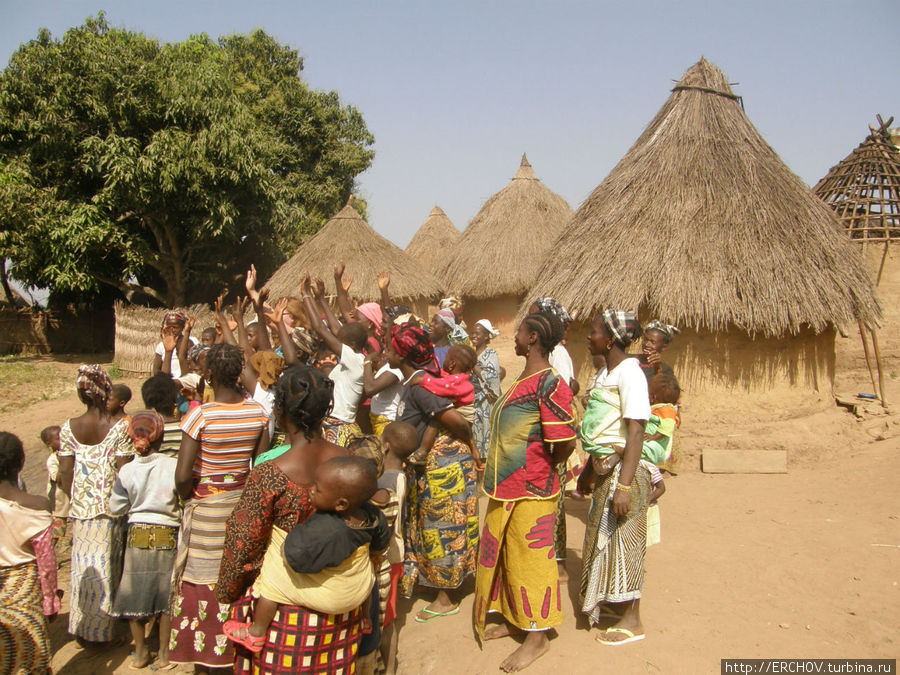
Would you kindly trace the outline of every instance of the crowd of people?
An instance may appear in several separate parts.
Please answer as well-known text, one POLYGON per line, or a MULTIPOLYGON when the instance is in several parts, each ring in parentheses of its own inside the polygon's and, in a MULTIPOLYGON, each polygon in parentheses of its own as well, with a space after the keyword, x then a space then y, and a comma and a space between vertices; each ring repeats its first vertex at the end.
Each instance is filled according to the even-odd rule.
POLYGON ((642 328, 632 312, 607 310, 593 318, 587 343, 597 370, 577 407, 580 388, 565 345, 571 316, 555 298, 538 297, 512 337, 523 370, 501 390, 505 371, 490 343, 500 335, 489 320, 477 317, 469 330, 459 300, 446 297, 428 321, 390 300, 390 276, 379 274, 380 301, 353 305, 342 262, 334 268, 335 297, 328 298, 323 280, 303 276, 299 297, 271 302, 250 268, 245 294, 228 307, 224 295, 214 301, 216 325, 192 337, 195 318, 171 311, 164 316, 151 377, 141 385, 142 410, 126 413, 132 394, 97 365, 80 366, 75 387, 85 412, 40 434, 50 451, 48 496, 30 495, 18 479, 25 461, 21 440, 7 431, 0 439, 0 672, 48 673, 51 655, 46 623, 60 611, 54 548, 71 536, 68 631, 86 648, 121 641, 127 621, 133 646, 130 667, 162 670, 189 663, 198 674, 232 667, 235 673, 396 673, 398 597, 429 589, 433 598, 413 615, 420 624, 458 614, 468 578, 474 577, 474 627, 480 641, 524 633, 524 639, 499 666, 505 672, 521 671, 549 649, 549 632, 562 623, 566 549, 565 496, 591 500, 583 551, 579 609, 595 624, 608 623, 595 639, 615 647, 645 638, 640 611, 646 546, 659 541, 658 499, 665 489, 661 470, 671 470, 680 389, 661 354, 679 331, 656 320, 642 328), (626 351, 643 335, 641 354, 626 351), (479 494, 487 495, 486 511, 479 515, 479 494))

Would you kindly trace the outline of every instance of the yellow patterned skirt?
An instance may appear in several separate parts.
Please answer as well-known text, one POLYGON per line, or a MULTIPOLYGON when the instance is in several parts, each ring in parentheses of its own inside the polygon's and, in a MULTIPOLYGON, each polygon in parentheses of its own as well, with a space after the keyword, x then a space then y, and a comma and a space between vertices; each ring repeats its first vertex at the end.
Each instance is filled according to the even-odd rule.
POLYGON ((505 502, 489 499, 480 545, 480 551, 476 576, 474 606, 476 632, 482 641, 487 614, 499 612, 508 623, 524 631, 542 631, 562 624, 562 603, 554 543, 557 513, 557 498, 543 500, 528 499, 512 502, 505 502))
POLYGON ((22 565, 0 569, 0 673, 17 675, 50 673, 50 645, 47 621, 43 614, 40 581, 36 563, 32 562, 22 565))

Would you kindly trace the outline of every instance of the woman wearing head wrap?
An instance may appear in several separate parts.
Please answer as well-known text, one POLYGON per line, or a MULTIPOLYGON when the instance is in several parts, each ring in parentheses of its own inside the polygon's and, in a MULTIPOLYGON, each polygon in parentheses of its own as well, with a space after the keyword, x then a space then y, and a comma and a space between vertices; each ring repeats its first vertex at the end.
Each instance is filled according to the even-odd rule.
POLYGON ((442 367, 450 346, 457 344, 472 346, 469 337, 464 329, 457 324, 453 311, 449 309, 439 309, 432 318, 430 325, 430 337, 434 347, 435 356, 442 367))
POLYGON ((548 356, 563 335, 562 323, 554 316, 536 312, 525 317, 515 335, 516 354, 525 358, 525 369, 490 410, 491 438, 484 475, 484 489, 489 499, 482 532, 476 582, 474 621, 477 634, 481 640, 505 637, 513 632, 526 634, 524 641, 500 666, 501 670, 512 672, 524 669, 549 649, 549 630, 562 623, 562 602, 557 564, 554 558, 554 535, 558 498, 564 487, 558 477, 556 466, 565 462, 575 445, 575 422, 572 405, 572 393, 567 384, 549 365, 548 356), (502 615, 503 623, 486 629, 487 616, 493 612, 502 615))
MULTIPOLYGON (((181 363, 177 356, 178 352, 184 338, 183 333, 189 317, 183 313, 178 311, 167 311, 163 317, 160 330, 160 341, 155 348, 152 375, 161 372, 168 372, 173 378, 178 379, 182 373, 181 363)), ((198 343, 194 338, 188 337, 189 343, 188 349, 198 343)))
POLYGON ((640 462, 645 424, 651 414, 646 380, 636 359, 627 356, 625 350, 641 333, 641 328, 633 312, 607 310, 594 318, 588 340, 591 353, 605 357, 606 365, 598 375, 596 388, 591 392, 581 429, 582 446, 593 458, 579 478, 579 491, 583 494, 592 493, 592 504, 586 527, 581 588, 582 609, 596 624, 606 604, 618 605, 619 622, 599 634, 596 639, 603 644, 622 644, 643 639, 644 631, 640 619, 639 606, 643 581, 647 509, 651 487, 649 472, 640 462), (622 457, 611 471, 602 460, 614 453, 622 457), (596 486, 590 486, 596 474, 596 486))
POLYGON ((157 668, 168 665, 168 637, 171 626, 171 617, 167 611, 181 510, 180 502, 174 488, 177 459, 158 452, 163 441, 164 419, 156 411, 142 411, 131 415, 128 432, 137 454, 135 459, 119 471, 109 503, 109 514, 117 516, 127 516, 128 530, 123 572, 111 614, 128 620, 135 646, 131 668, 143 668, 150 663, 151 657, 145 641, 145 621, 151 617, 160 616, 159 632, 161 636, 157 668))
POLYGON ((473 434, 482 459, 486 458, 490 435, 489 415, 491 406, 500 394, 500 367, 497 352, 489 346, 491 340, 500 335, 487 318, 477 321, 472 331, 471 339, 472 345, 476 352, 477 360, 472 381, 475 390, 473 434))
POLYGON ((107 403, 112 387, 111 379, 99 364, 79 366, 75 388, 86 410, 81 416, 67 420, 61 429, 59 458, 63 489, 71 497, 70 516, 72 520, 71 588, 70 595, 72 599, 69 617, 69 631, 81 642, 108 642, 114 638, 115 621, 110 615, 114 591, 113 585, 120 576, 125 523, 122 518, 108 516, 108 505, 117 471, 134 456, 134 449, 128 434, 128 423, 125 418, 116 422, 109 415, 107 403))
POLYGON ((439 309, 450 309, 453 313, 455 323, 461 327, 463 331, 467 331, 467 327, 462 315, 462 310, 463 308, 462 301, 455 297, 449 295, 449 297, 441 299, 439 303, 439 309))
POLYGON ((641 369, 649 383, 657 374, 663 373, 674 377, 674 373, 671 367, 661 362, 661 354, 669 344, 680 332, 677 327, 663 323, 657 318, 647 323, 643 330, 642 353, 636 357, 641 365, 641 369))
POLYGON ((416 469, 415 488, 410 487, 410 498, 404 535, 405 543, 404 575, 399 589, 408 598, 417 584, 439 590, 436 599, 417 613, 416 622, 426 622, 458 612, 459 598, 451 598, 451 592, 459 588, 465 579, 474 573, 478 543, 478 523, 475 462, 469 450, 472 429, 450 400, 434 394, 418 385, 426 372, 438 376, 440 372, 428 335, 423 329, 409 324, 393 328, 391 340, 384 353, 392 367, 400 370, 404 378, 402 396, 398 406, 397 421, 409 423, 416 428, 420 444, 428 425, 436 427, 437 435, 424 467, 416 469))

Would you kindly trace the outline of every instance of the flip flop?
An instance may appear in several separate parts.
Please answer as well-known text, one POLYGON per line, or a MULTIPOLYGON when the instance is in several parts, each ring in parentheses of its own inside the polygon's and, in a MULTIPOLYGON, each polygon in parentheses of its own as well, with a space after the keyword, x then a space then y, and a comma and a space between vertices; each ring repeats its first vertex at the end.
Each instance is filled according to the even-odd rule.
POLYGON ((630 630, 622 628, 612 627, 601 633, 596 636, 596 641, 602 644, 610 646, 618 646, 642 640, 647 636, 644 634, 635 634, 630 630), (604 634, 608 634, 610 633, 617 633, 625 635, 626 639, 613 641, 603 639, 604 634))
POLYGON ((268 640, 265 636, 257 637, 250 634, 249 631, 250 624, 244 623, 233 619, 229 619, 222 625, 222 631, 228 639, 243 646, 250 651, 254 653, 260 653, 268 640), (239 637, 236 632, 242 628, 246 634, 244 637, 239 637))
POLYGON ((417 615, 414 620, 419 623, 426 623, 438 618, 450 616, 458 614, 460 610, 459 606, 458 606, 452 610, 442 613, 424 608, 420 611, 431 616, 427 618, 422 618, 417 615))

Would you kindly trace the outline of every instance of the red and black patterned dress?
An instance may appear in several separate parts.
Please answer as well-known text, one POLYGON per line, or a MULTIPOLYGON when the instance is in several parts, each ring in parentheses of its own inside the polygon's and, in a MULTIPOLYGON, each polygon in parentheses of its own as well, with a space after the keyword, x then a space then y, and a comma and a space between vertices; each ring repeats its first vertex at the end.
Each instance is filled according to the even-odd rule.
MULTIPOLYGON (((239 501, 227 523, 225 543, 216 595, 220 602, 231 602, 231 617, 243 621, 250 620, 253 604, 250 590, 263 562, 273 526, 288 532, 297 525, 305 522, 314 511, 310 496, 310 486, 297 485, 272 462, 266 462, 253 469, 239 501)), ((359 641, 362 615, 358 609, 343 615, 325 615, 297 606, 280 605, 269 631, 269 640, 261 652, 255 655, 239 645, 235 646, 235 675, 278 675, 285 673, 350 674, 354 672, 359 641)))

